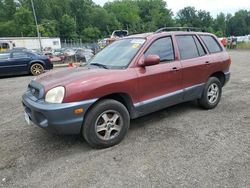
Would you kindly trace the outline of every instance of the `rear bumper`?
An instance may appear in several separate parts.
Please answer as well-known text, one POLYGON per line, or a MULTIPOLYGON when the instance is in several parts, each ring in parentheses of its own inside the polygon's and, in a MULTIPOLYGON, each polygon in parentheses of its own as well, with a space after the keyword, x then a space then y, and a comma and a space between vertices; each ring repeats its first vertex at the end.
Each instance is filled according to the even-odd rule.
POLYGON ((46 70, 54 69, 53 68, 54 66, 52 62, 48 63, 46 65, 46 70))
POLYGON ((230 81, 230 76, 231 76, 230 72, 223 73, 225 74, 225 81, 224 86, 227 82, 228 84, 229 79, 230 81))
POLYGON ((96 100, 97 99, 83 101, 79 102, 66 103, 56 104, 52 104, 48 103, 43 100, 41 100, 35 101, 31 99, 25 94, 24 94, 22 98, 22 100, 25 112, 27 113, 31 121, 38 126, 47 130, 54 133, 61 134, 79 134, 81 129, 82 124, 83 122, 84 114, 87 110, 96 100), (74 114, 74 110, 79 108, 83 108, 85 112, 78 114, 74 114))

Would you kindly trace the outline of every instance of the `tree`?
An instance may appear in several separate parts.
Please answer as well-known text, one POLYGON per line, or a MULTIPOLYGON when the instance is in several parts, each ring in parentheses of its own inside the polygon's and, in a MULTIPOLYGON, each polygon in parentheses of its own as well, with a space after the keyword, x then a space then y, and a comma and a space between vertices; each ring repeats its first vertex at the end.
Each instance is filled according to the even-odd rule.
POLYGON ((189 7, 191 6, 184 8, 179 11, 178 11, 176 19, 177 23, 179 23, 181 26, 196 27, 199 25, 199 17, 197 15, 197 10, 193 7, 189 7))
POLYGON ((23 7, 19 8, 14 15, 14 17, 15 27, 13 29, 15 28, 16 32, 17 30, 18 36, 35 36, 36 34, 36 30, 34 21, 33 17, 32 12, 27 9, 23 7))
MULTIPOLYGON (((139 9, 137 5, 131 0, 124 0, 120 1, 116 0, 115 1, 106 3, 104 6, 105 9, 110 13, 111 13, 116 16, 116 19, 121 23, 121 27, 123 27, 119 29, 129 29, 131 31, 136 31, 137 29, 136 27, 139 22, 140 22, 139 9)), ((116 28, 118 29, 120 28, 116 28)))
POLYGON ((40 26, 39 24, 39 30, 41 34, 41 36, 46 37, 55 37, 59 35, 58 28, 58 24, 56 20, 50 20, 44 19, 41 22, 40 26))
POLYGON ((65 14, 66 15, 63 15, 60 21, 59 28, 59 30, 61 38, 66 39, 72 39, 77 37, 76 30, 76 24, 75 20, 71 17, 69 15, 65 14))
POLYGON ((173 26, 174 22, 172 18, 172 14, 171 10, 166 8, 166 2, 162 0, 149 0, 151 1, 145 0, 138 0, 136 1, 138 8, 139 6, 139 15, 141 19, 140 28, 140 32, 147 31, 154 31, 160 27, 173 26))
MULTIPOLYGON (((220 13, 220 15, 219 13, 214 21, 214 26, 213 24, 214 30, 217 32, 221 32, 219 33, 223 36, 226 36, 226 17, 224 13, 220 13)), ((219 35, 218 33, 217 36, 219 35)))
POLYGON ((14 29, 12 29, 16 27, 16 26, 14 21, 12 20, 5 22, 0 22, 0 37, 7 37, 20 36, 20 33, 18 36, 18 32, 14 29))
POLYGON ((102 31, 103 35, 106 35, 110 34, 111 31, 121 27, 121 25, 116 18, 112 13, 108 13, 106 10, 101 7, 97 6, 96 6, 92 8, 91 12, 91 16, 90 25, 99 29, 99 31, 102 31))
POLYGON ((82 38, 84 42, 96 42, 101 36, 101 31, 96 27, 88 27, 84 29, 81 33, 81 38, 82 38))
POLYGON ((211 17, 210 13, 203 10, 199 10, 197 13, 198 21, 196 22, 198 22, 196 27, 197 27, 201 28, 205 30, 210 27, 211 27, 213 22, 213 18, 211 17))
POLYGON ((72 0, 69 2, 71 11, 70 14, 75 20, 77 28, 76 29, 76 30, 79 34, 82 30, 82 29, 89 26, 91 22, 91 12, 93 4, 92 0, 72 0))
POLYGON ((14 15, 16 11, 16 5, 14 1, 15 0, 4 0, 2 4, 3 4, 3 8, 4 12, 3 17, 6 21, 7 20, 13 19, 14 15))
POLYGON ((250 11, 245 10, 241 10, 237 12, 236 12, 234 16, 229 19, 228 24, 228 31, 230 35, 239 36, 245 35, 250 33, 250 11))

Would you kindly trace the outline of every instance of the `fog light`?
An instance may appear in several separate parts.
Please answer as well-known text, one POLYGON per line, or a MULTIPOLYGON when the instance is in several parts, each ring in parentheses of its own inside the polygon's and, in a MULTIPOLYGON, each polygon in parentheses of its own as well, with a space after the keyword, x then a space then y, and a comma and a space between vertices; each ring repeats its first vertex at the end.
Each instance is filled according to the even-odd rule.
POLYGON ((75 114, 79 114, 83 112, 84 111, 83 108, 77 108, 79 109, 75 109, 74 112, 75 114))

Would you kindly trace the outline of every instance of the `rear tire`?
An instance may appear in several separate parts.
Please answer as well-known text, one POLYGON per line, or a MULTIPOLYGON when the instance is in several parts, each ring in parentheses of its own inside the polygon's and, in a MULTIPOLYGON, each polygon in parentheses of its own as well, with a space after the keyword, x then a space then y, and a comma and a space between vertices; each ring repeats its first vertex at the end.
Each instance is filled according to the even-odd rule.
POLYGON ((31 65, 30 70, 31 74, 35 76, 42 74, 44 72, 44 68, 43 65, 42 65, 39 63, 35 63, 31 65))
POLYGON ((97 103, 86 115, 82 130, 82 135, 85 139, 92 147, 97 148, 105 148, 110 147, 119 143, 122 141, 128 131, 130 123, 130 119, 129 114, 125 106, 119 102, 115 100, 111 99, 105 99, 97 103))
POLYGON ((221 83, 218 78, 214 77, 210 77, 207 82, 203 91, 202 96, 199 100, 198 98, 198 102, 201 107, 205 109, 211 109, 215 108, 218 104, 221 98, 222 91, 222 87, 221 83))

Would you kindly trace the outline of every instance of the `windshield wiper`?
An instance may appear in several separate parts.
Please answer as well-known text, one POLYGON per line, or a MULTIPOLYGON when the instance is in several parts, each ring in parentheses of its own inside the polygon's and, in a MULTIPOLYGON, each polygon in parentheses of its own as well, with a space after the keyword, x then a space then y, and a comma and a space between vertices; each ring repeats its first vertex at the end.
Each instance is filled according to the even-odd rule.
POLYGON ((107 69, 109 68, 105 65, 97 63, 93 63, 89 65, 93 65, 107 69))

